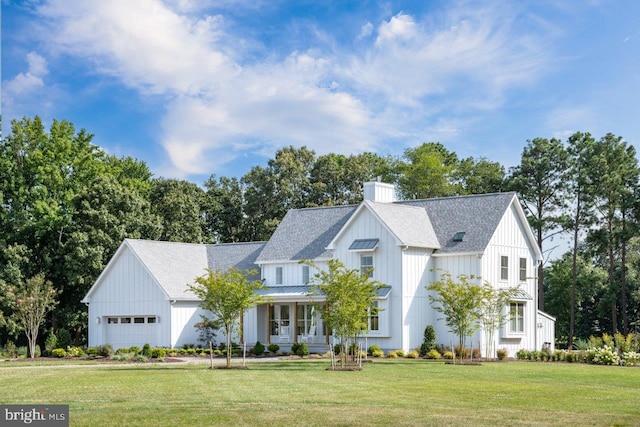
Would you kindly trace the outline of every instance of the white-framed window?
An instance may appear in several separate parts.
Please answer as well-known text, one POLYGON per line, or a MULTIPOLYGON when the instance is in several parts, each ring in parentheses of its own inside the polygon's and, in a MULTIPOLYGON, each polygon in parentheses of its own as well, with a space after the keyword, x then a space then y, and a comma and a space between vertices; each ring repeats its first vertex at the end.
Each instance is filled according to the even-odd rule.
POLYGON ((303 265, 302 268, 302 280, 303 284, 305 284, 309 283, 310 279, 309 274, 309 266, 307 265, 303 265))
POLYGON ((278 286, 279 285, 283 284, 283 267, 276 267, 276 275, 275 282, 278 286))
POLYGON ((369 331, 374 332, 378 332, 380 329, 380 320, 379 315, 380 313, 378 309, 379 307, 379 301, 375 300, 374 299, 372 306, 372 310, 370 310, 369 321, 369 331))
POLYGON ((508 334, 524 334, 524 320, 525 302, 511 302, 509 305, 509 311, 508 334))
POLYGON ((317 307, 313 304, 298 304, 296 310, 296 321, 297 335, 306 335, 310 331, 312 326, 316 326, 317 320, 317 307))
POLYGON ((501 256, 500 273, 500 278, 503 282, 508 280, 509 272, 509 267, 508 256, 501 256))
POLYGON ((373 255, 361 255, 360 260, 360 272, 367 277, 372 278, 373 276, 373 255))
POLYGON ((110 324, 117 324, 118 322, 118 318, 116 317, 108 317, 107 319, 107 323, 110 324))
POLYGON ((287 304, 274 304, 270 306, 269 310, 270 326, 270 335, 280 335, 289 329, 290 321, 290 306, 287 304))
POLYGON ((525 258, 520 258, 519 261, 519 280, 522 282, 526 281, 527 277, 527 259, 525 258))
POLYGON ((121 317, 120 319, 120 323, 123 324, 130 324, 131 322, 131 317, 121 317))
POLYGON ((145 323, 145 318, 143 317, 134 317, 134 323, 137 324, 141 324, 145 323))

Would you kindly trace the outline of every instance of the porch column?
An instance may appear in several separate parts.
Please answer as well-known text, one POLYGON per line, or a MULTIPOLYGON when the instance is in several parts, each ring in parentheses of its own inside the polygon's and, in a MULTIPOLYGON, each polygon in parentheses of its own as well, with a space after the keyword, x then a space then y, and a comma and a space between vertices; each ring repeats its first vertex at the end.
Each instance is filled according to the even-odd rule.
POLYGON ((270 337, 271 336, 270 331, 270 319, 271 305, 270 303, 266 303, 266 323, 265 321, 266 327, 266 340, 267 344, 271 344, 270 337))
POLYGON ((294 338, 294 342, 297 343, 298 341, 297 322, 297 315, 298 303, 296 302, 294 302, 293 318, 293 322, 294 338))

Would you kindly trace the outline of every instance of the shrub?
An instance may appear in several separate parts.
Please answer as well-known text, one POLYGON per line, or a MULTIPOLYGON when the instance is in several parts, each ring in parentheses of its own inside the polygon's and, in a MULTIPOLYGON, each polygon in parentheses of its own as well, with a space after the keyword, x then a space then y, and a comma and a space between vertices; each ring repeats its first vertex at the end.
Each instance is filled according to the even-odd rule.
POLYGON ((446 351, 443 355, 443 356, 445 359, 449 359, 449 360, 453 359, 453 353, 450 351, 446 351))
MULTIPOLYGON (((164 358, 166 356, 167 352, 167 350, 163 348, 154 348, 150 350, 150 357, 158 359, 164 358)), ((142 354, 145 356, 147 356, 143 354, 145 353, 142 354)))
POLYGON ((567 351, 567 353, 565 355, 565 361, 568 363, 574 363, 576 360, 576 354, 572 351, 567 351))
POLYGON ((562 350, 554 350, 553 356, 553 360, 556 361, 564 361, 565 356, 565 352, 562 350))
POLYGON ((193 349, 195 347, 194 344, 189 344, 185 343, 182 348, 186 350, 191 349, 193 349))
POLYGON ((409 351, 406 356, 408 358, 413 359, 417 359, 419 357, 419 353, 416 351, 409 351))
POLYGON ((398 358, 398 355, 396 351, 389 351, 387 354, 387 358, 391 358, 395 359, 398 358))
POLYGON ((57 346, 60 348, 66 348, 70 346, 71 346, 72 342, 71 335, 68 330, 64 329, 62 329, 58 331, 57 336, 57 346))
POLYGON ((368 354, 373 356, 373 353, 377 351, 381 351, 381 348, 379 346, 375 345, 371 345, 368 349, 368 354))
POLYGON ((143 346, 141 353, 143 355, 147 357, 152 357, 152 351, 150 345, 147 343, 146 342, 143 346))
POLYGON ((503 349, 498 349, 496 353, 499 360, 504 360, 507 358, 508 354, 508 353, 507 349, 501 348, 503 349))
POLYGON ((264 354, 265 350, 265 348, 263 344, 259 341, 257 341, 253 349, 253 354, 256 356, 260 356, 264 354))
POLYGON ((615 365, 619 364, 620 360, 616 350, 606 344, 604 347, 598 348, 593 349, 588 352, 588 356, 591 360, 591 363, 603 365, 615 365))
POLYGON ((98 354, 101 356, 105 357, 109 357, 113 356, 114 352, 113 348, 110 344, 106 344, 98 347, 98 354))
POLYGON ((5 352, 7 357, 10 358, 17 358, 18 356, 18 351, 16 345, 12 342, 14 341, 8 341, 5 346, 5 352))
POLYGON ((299 344, 297 350, 296 348, 295 354, 301 357, 303 357, 309 355, 309 350, 307 344, 304 342, 303 342, 299 344))
POLYGON ((631 351, 627 352, 622 353, 622 364, 626 366, 633 366, 640 365, 640 353, 631 351))
POLYGON ((131 346, 128 351, 129 353, 133 353, 135 357, 136 356, 141 353, 141 349, 137 346, 131 346))
POLYGON ((68 357, 79 357, 84 356, 84 352, 81 347, 72 346, 68 347, 66 351, 68 357))
POLYGON ((67 353, 66 352, 63 348, 56 348, 51 351, 51 355, 54 357, 61 358, 66 357, 67 353))
POLYGON ((396 355, 399 357, 405 357, 405 355, 404 350, 400 349, 396 350, 395 351, 396 355))
POLYGON ((516 354, 517 359, 522 360, 528 360, 530 356, 529 354, 530 352, 524 349, 521 349, 517 351, 516 354))
POLYGON ((436 360, 441 358, 442 357, 439 351, 435 349, 430 349, 425 356, 428 359, 434 359, 436 360))
POLYGON ((17 352, 18 350, 18 357, 21 358, 26 358, 28 353, 28 350, 26 346, 19 346, 17 352))
POLYGON ((51 355, 52 350, 58 347, 57 342, 57 337, 55 333, 51 332, 45 341, 45 355, 49 356, 50 355, 51 355))
POLYGON ((297 351, 300 345, 300 343, 296 342, 294 342, 291 347, 291 353, 293 354, 297 354, 297 351))
POLYGON ((436 348, 436 335, 434 327, 431 325, 427 325, 425 328, 423 338, 423 342, 420 347, 420 356, 425 356, 431 350, 436 348))
POLYGON ((127 354, 128 352, 128 348, 118 348, 115 353, 118 355, 127 354))
POLYGON ((146 356, 139 354, 137 355, 135 355, 133 359, 136 362, 140 362, 138 363, 147 362, 148 360, 148 358, 146 356))
POLYGON ((384 352, 380 349, 376 350, 374 350, 371 352, 371 356, 377 358, 384 357, 384 352))
POLYGON ((269 344, 267 348, 269 352, 274 354, 278 352, 280 348, 278 344, 272 343, 273 344, 269 344))
POLYGON ((221 356, 223 354, 221 350, 215 349, 214 352, 214 356, 221 356))
POLYGON ((469 357, 470 353, 469 349, 467 348, 463 348, 459 345, 455 346, 455 353, 458 358, 460 358, 465 359, 469 357))
POLYGON ((88 347, 85 351, 86 355, 89 356, 94 357, 99 355, 99 353, 98 348, 92 347, 88 347))

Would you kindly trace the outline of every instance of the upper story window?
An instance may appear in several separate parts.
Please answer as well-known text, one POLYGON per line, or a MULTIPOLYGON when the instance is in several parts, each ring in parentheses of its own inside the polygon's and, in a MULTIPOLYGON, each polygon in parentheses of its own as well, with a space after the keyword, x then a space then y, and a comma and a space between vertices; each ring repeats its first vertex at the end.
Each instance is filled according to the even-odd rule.
POLYGON ((508 258, 507 256, 501 256, 501 264, 500 279, 504 281, 508 280, 509 267, 508 258))
POLYGON ((365 275, 367 277, 372 278, 373 276, 373 256, 371 255, 361 255, 360 260, 360 268, 361 274, 365 275))
POLYGON ((309 283, 310 279, 309 274, 309 266, 307 265, 303 265, 302 268, 302 282, 305 284, 309 283))
POLYGON ((526 281, 527 277, 527 259, 525 258, 520 258, 519 261, 519 280, 523 282, 526 281))
POLYGON ((275 283, 279 285, 283 284, 283 267, 276 267, 276 274, 275 283))

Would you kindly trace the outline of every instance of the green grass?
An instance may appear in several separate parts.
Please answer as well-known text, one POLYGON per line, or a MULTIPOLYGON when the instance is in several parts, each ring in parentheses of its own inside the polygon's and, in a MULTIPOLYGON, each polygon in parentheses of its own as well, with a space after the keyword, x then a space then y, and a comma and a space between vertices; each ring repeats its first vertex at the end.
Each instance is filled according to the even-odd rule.
POLYGON ((71 425, 131 426, 232 425, 283 425, 448 425, 535 425, 631 426, 640 425, 640 369, 576 364, 511 362, 507 363, 485 363, 481 366, 454 366, 436 362, 414 361, 377 361, 365 365, 363 371, 340 372, 326 371, 328 361, 255 362, 245 370, 209 370, 206 365, 144 364, 140 365, 56 367, 52 366, 25 366, 14 363, 0 363, 0 403, 27 403, 70 404, 71 425))

